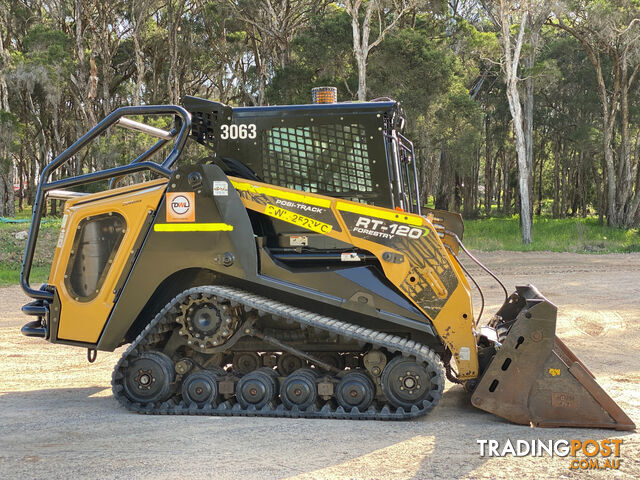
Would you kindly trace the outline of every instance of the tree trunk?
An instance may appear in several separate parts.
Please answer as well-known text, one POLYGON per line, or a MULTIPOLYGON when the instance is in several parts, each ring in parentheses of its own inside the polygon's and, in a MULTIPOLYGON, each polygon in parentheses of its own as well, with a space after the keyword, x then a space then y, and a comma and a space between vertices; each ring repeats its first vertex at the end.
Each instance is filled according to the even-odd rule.
POLYGON ((494 175, 491 155, 490 126, 490 119, 488 115, 485 118, 485 169, 484 173, 485 181, 485 198, 484 207, 485 213, 488 217, 491 212, 491 208, 493 192, 492 190, 493 184, 493 175, 494 175))
MULTIPOLYGON (((531 216, 533 212, 533 179, 534 165, 533 142, 533 128, 534 106, 534 79, 529 75, 524 81, 524 87, 523 91, 524 95, 523 108, 523 126, 524 142, 527 171, 530 172, 528 176, 528 192, 529 198, 526 200, 530 207, 529 215, 531 216)), ((534 34, 532 31, 531 36, 532 47, 525 60, 525 64, 528 69, 532 69, 535 64, 535 51, 534 34)), ((523 233, 523 242, 524 240, 524 231, 523 233)))
POLYGON ((358 52, 356 55, 356 60, 358 67, 358 101, 366 101, 367 86, 366 82, 367 68, 367 59, 366 55, 362 52, 358 52))
POLYGON ((523 115, 519 92, 517 87, 518 81, 518 66, 528 15, 528 11, 523 13, 517 39, 513 49, 511 45, 510 18, 509 7, 504 0, 501 1, 500 14, 502 22, 502 33, 501 38, 503 45, 505 60, 505 77, 508 101, 515 134, 518 171, 518 179, 520 202, 520 217, 522 241, 525 245, 531 243, 532 239, 531 196, 530 192, 531 176, 527 155, 527 149, 523 124, 523 115))
MULTIPOLYGON (((606 124, 603 132, 604 154, 607 179, 607 222, 609 226, 618 226, 618 219, 616 205, 616 186, 615 177, 614 154, 613 149, 611 144, 613 135, 612 128, 608 127, 609 122, 605 122, 606 124)), ((613 127, 612 122, 610 127, 613 127)))
POLYGON ((511 181, 510 177, 511 175, 509 161, 509 157, 504 149, 502 150, 503 164, 503 206, 502 206, 504 214, 510 214, 511 202, 511 181))
POLYGON ((352 28, 353 48, 354 55, 358 69, 358 101, 365 101, 367 92, 367 83, 366 78, 368 53, 380 43, 388 32, 394 28, 401 17, 415 6, 415 0, 408 0, 400 2, 393 2, 394 16, 392 21, 387 24, 385 20, 385 14, 381 4, 374 0, 369 1, 365 5, 362 0, 353 0, 344 2, 345 9, 351 17, 352 28), (378 25, 379 31, 378 35, 374 41, 370 42, 371 23, 374 16, 374 8, 377 12, 377 19, 381 24, 378 25), (362 24, 360 22, 361 7, 365 8, 362 24))
POLYGON ((169 19, 168 32, 168 38, 169 60, 170 58, 169 69, 168 87, 169 101, 172 104, 176 104, 179 102, 181 93, 180 88, 180 81, 178 67, 180 53, 178 47, 178 31, 185 6, 185 2, 180 2, 174 3, 174 0, 168 0, 167 7, 169 19))
POLYGON ((371 1, 366 7, 364 20, 361 28, 359 15, 360 5, 357 1, 349 11, 352 22, 352 28, 353 50, 358 70, 358 101, 365 101, 367 90, 366 80, 367 68, 367 60, 369 49, 369 45, 370 24, 373 7, 375 2, 371 1))
POLYGON ((419 193, 420 197, 418 200, 421 207, 427 204, 428 197, 430 193, 428 186, 428 181, 429 176, 426 161, 427 156, 422 154, 419 158, 426 159, 421 161, 418 169, 419 181, 419 193))
POLYGON ((141 105, 143 86, 145 69, 144 68, 144 58, 140 43, 138 30, 136 25, 136 27, 134 30, 133 37, 134 48, 135 52, 136 64, 136 80, 134 96, 133 101, 134 105, 141 105))
POLYGON ((452 211, 454 209, 455 185, 455 177, 454 170, 450 161, 449 160, 449 156, 445 146, 443 145, 440 156, 440 166, 438 170, 440 175, 437 192, 435 198, 435 208, 439 209, 452 211))
POLYGON ((540 156, 539 165, 539 169, 538 192, 538 201, 537 214, 539 217, 542 213, 543 190, 543 172, 544 160, 544 156, 540 156))
POLYGON ((501 210, 501 203, 502 191, 501 184, 502 186, 501 180, 502 176, 501 174, 501 170, 497 165, 497 161, 496 164, 496 195, 497 211, 500 212, 501 210))
POLYGON ((6 184, 4 175, 0 175, 0 216, 6 216, 6 205, 5 201, 7 188, 6 189, 6 184))
MULTIPOLYGON (((18 208, 21 213, 23 210, 24 188, 25 177, 24 179, 24 162, 21 160, 18 165, 18 180, 19 184, 18 197, 18 208)), ((24 150, 22 143, 20 149, 21 149, 20 158, 24 158, 23 155, 24 150)))
MULTIPOLYGON (((6 215, 11 217, 15 216, 15 201, 13 183, 15 163, 10 150, 11 137, 15 134, 12 127, 7 127, 11 131, 6 135, 10 138, 3 138, 4 142, 0 141, 1 148, 0 151, 0 160, 3 156, 8 161, 6 165, 7 171, 7 175, 0 181, 5 185, 6 197, 6 205, 5 202, 5 192, 0 192, 0 211, 2 215, 6 215)), ((0 67, 0 111, 10 112, 8 84, 7 86, 4 74, 4 69, 0 67)), ((2 34, 0 34, 0 60, 5 69, 8 67, 10 58, 9 52, 5 49, 2 34)))

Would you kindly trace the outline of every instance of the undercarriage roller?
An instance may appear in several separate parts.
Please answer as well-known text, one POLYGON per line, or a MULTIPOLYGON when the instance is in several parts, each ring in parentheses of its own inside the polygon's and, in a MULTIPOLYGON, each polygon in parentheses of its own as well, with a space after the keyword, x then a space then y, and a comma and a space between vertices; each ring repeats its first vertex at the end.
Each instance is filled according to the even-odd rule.
POLYGON ((297 370, 304 367, 306 363, 306 361, 290 353, 284 353, 278 357, 277 364, 279 373, 283 376, 287 376, 297 370))
POLYGON ((339 405, 343 407, 346 411, 351 411, 351 409, 356 408, 361 411, 365 410, 370 406, 374 399, 375 395, 375 386, 369 377, 364 372, 352 371, 345 374, 337 386, 335 390, 336 397, 339 405))
POLYGON ((247 374, 257 369, 261 366, 261 359, 259 355, 253 352, 240 352, 234 354, 233 358, 232 367, 235 372, 243 374, 247 374))
MULTIPOLYGON (((345 366, 344 360, 340 354, 335 352, 318 352, 312 354, 325 363, 339 370, 343 370, 345 366)), ((321 371, 325 372, 325 369, 319 368, 321 371)))
POLYGON ((194 405, 201 407, 208 405, 216 406, 218 401, 219 393, 217 383, 217 372, 208 370, 199 370, 189 375, 183 380, 182 387, 182 393, 183 399, 188 406, 194 405))
POLYGON ((389 362, 382 373, 381 380, 382 389, 389 402, 395 407, 400 407, 406 410, 410 410, 412 406, 417 405, 428 396, 431 389, 431 375, 424 366, 409 358, 398 356, 389 362))
POLYGON ((282 383, 280 389, 280 396, 283 404, 290 409, 297 408, 300 410, 305 410, 316 402, 317 395, 317 387, 316 383, 317 373, 310 369, 300 369, 288 375, 282 383))
POLYGON ((171 359, 162 353, 158 352, 143 352, 134 360, 128 366, 125 374, 124 391, 131 401, 141 403, 152 403, 161 402, 169 398, 173 391, 172 383, 174 382, 175 374, 173 363, 171 359))
MULTIPOLYGON (((444 372, 439 356, 427 347, 416 342, 407 342, 406 338, 367 329, 300 309, 230 287, 207 286, 193 288, 182 293, 163 309, 127 349, 115 367, 112 378, 112 389, 119 402, 129 410, 141 413, 232 416, 236 415, 266 417, 404 420, 424 415, 436 405, 442 394, 444 372), (204 352, 184 345, 184 340, 168 332, 181 332, 174 315, 175 309, 184 310, 195 296, 199 298, 217 298, 221 304, 238 304, 234 308, 242 319, 242 309, 263 311, 278 321, 292 320, 363 344, 370 343, 369 358, 363 365, 363 352, 359 351, 307 352, 290 347, 282 342, 270 351, 249 350, 243 342, 245 349, 204 352), (409 409, 397 408, 390 410, 383 401, 375 401, 378 394, 382 398, 379 372, 386 370, 385 360, 392 357, 394 351, 399 359, 416 364, 431 375, 428 395, 409 409), (307 364, 313 365, 295 371, 283 378, 276 367, 276 355, 287 352, 289 348, 307 364), (337 371, 327 357, 319 358, 323 353, 338 354, 344 360, 346 369, 337 371), (375 400, 371 400, 372 382, 375 386, 375 400), (323 373, 321 368, 329 369, 331 373, 323 373)), ((238 331, 260 338, 260 331, 255 325, 238 331)))
POLYGON ((252 406, 258 409, 263 407, 273 400, 274 400, 278 392, 277 372, 269 368, 263 367, 244 376, 240 379, 236 386, 236 399, 244 409, 252 406))

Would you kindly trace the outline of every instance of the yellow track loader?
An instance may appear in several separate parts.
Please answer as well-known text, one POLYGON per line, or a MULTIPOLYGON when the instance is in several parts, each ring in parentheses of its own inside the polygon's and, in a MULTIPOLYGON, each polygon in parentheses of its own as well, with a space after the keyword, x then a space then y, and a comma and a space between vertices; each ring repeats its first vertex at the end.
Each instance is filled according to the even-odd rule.
POLYGON ((475 406, 516 423, 546 427, 575 426, 629 430, 636 427, 570 350, 555 336, 556 308, 531 285, 517 287, 486 326, 473 312, 471 279, 458 257, 463 252, 483 267, 462 245, 463 224, 460 215, 421 207, 413 144, 402 134, 406 119, 397 101, 384 101, 238 108, 187 96, 180 105, 122 107, 111 114, 51 162, 41 173, 21 275, 22 288, 34 300, 22 308, 25 314, 37 317, 23 327, 22 334, 87 349, 90 362, 99 350, 110 351, 128 344, 112 375, 113 394, 128 410, 144 413, 261 416, 392 420, 418 417, 430 411, 442 397, 445 378, 463 385, 475 406), (157 138, 156 144, 126 165, 53 180, 52 176, 109 127, 125 127, 157 138), (65 200, 61 227, 48 282, 39 289, 31 288, 29 278, 44 205, 51 197, 65 200), (168 132, 138 120, 157 115, 174 117, 174 128, 168 132), (189 154, 188 141, 207 154, 189 154), (86 184, 103 185, 103 190, 92 194, 86 184))

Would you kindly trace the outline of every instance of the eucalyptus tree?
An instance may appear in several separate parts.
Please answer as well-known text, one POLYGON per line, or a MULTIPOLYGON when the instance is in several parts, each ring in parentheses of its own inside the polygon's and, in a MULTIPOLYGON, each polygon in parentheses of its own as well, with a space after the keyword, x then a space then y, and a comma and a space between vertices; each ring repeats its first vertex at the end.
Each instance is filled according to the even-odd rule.
POLYGON ((264 104, 266 87, 276 67, 284 68, 289 58, 289 45, 297 33, 308 23, 311 16, 321 12, 329 1, 321 0, 227 0, 228 4, 238 19, 244 23, 244 29, 247 35, 247 45, 252 52, 254 65, 258 82, 258 87, 256 103, 260 105, 264 104))
POLYGON ((525 116, 519 87, 522 58, 528 37, 535 32, 534 40, 547 16, 548 7, 545 1, 533 0, 518 1, 504 0, 482 2, 487 13, 500 32, 499 38, 502 49, 502 64, 509 107, 512 116, 518 165, 518 181, 520 197, 520 221, 522 241, 525 245, 532 242, 532 197, 531 193, 533 166, 532 140, 533 136, 533 86, 528 87, 526 92, 531 95, 525 116), (527 36, 527 29, 529 25, 533 27, 527 36))
POLYGON ((634 84, 640 73, 640 4, 634 0, 606 0, 595 2, 580 0, 570 0, 558 6, 555 17, 550 23, 575 37, 587 54, 595 72, 602 113, 602 129, 604 154, 607 176, 607 221, 610 226, 628 227, 636 225, 640 201, 640 188, 638 174, 638 158, 632 156, 629 130, 630 122, 630 98, 634 84), (620 153, 616 159, 615 151, 615 130, 619 123, 620 153))
POLYGON ((367 63, 370 52, 381 43, 387 34, 395 28, 400 20, 417 6, 417 0, 346 0, 340 3, 351 17, 353 52, 358 70, 358 101, 365 101, 367 94, 367 63), (372 37, 372 27, 377 27, 377 31, 374 31, 374 37, 372 37))
POLYGON ((290 44, 288 61, 285 66, 276 69, 267 89, 267 101, 276 104, 303 104, 309 102, 312 88, 316 86, 330 85, 337 87, 339 100, 354 100, 357 94, 357 73, 354 64, 351 46, 350 17, 344 10, 333 3, 320 13, 311 16, 307 25, 301 29, 290 44))

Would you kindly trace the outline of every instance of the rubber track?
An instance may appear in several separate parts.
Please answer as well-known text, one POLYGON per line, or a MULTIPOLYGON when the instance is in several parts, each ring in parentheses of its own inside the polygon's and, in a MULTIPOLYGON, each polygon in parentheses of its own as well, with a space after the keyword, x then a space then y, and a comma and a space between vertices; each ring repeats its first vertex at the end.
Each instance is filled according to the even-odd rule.
POLYGON ((219 286, 195 287, 178 295, 161 310, 123 354, 114 369, 112 377, 112 388, 114 395, 125 408, 138 413, 153 414, 171 414, 237 416, 258 416, 304 418, 322 418, 376 420, 404 420, 424 415, 434 408, 442 396, 444 384, 444 377, 439 356, 429 348, 417 342, 352 324, 314 313, 231 287, 219 286), (431 381, 437 384, 437 389, 432 391, 433 401, 424 400, 420 406, 414 405, 410 411, 386 405, 379 409, 372 407, 362 412, 355 408, 347 412, 341 405, 334 409, 329 402, 322 407, 312 406, 303 411, 296 408, 290 410, 281 404, 276 406, 269 404, 261 409, 250 408, 244 409, 237 403, 226 401, 216 406, 198 407, 194 405, 187 406, 183 401, 175 402, 177 395, 162 403, 140 405, 130 401, 123 393, 124 370, 128 365, 128 357, 135 357, 143 351, 153 350, 153 345, 164 338, 163 333, 173 329, 175 321, 172 316, 179 313, 178 306, 190 296, 199 294, 211 295, 244 305, 245 311, 257 310, 260 315, 268 314, 370 344, 377 348, 384 348, 393 353, 398 352, 405 356, 415 357, 419 361, 426 362, 438 368, 437 374, 431 381))

